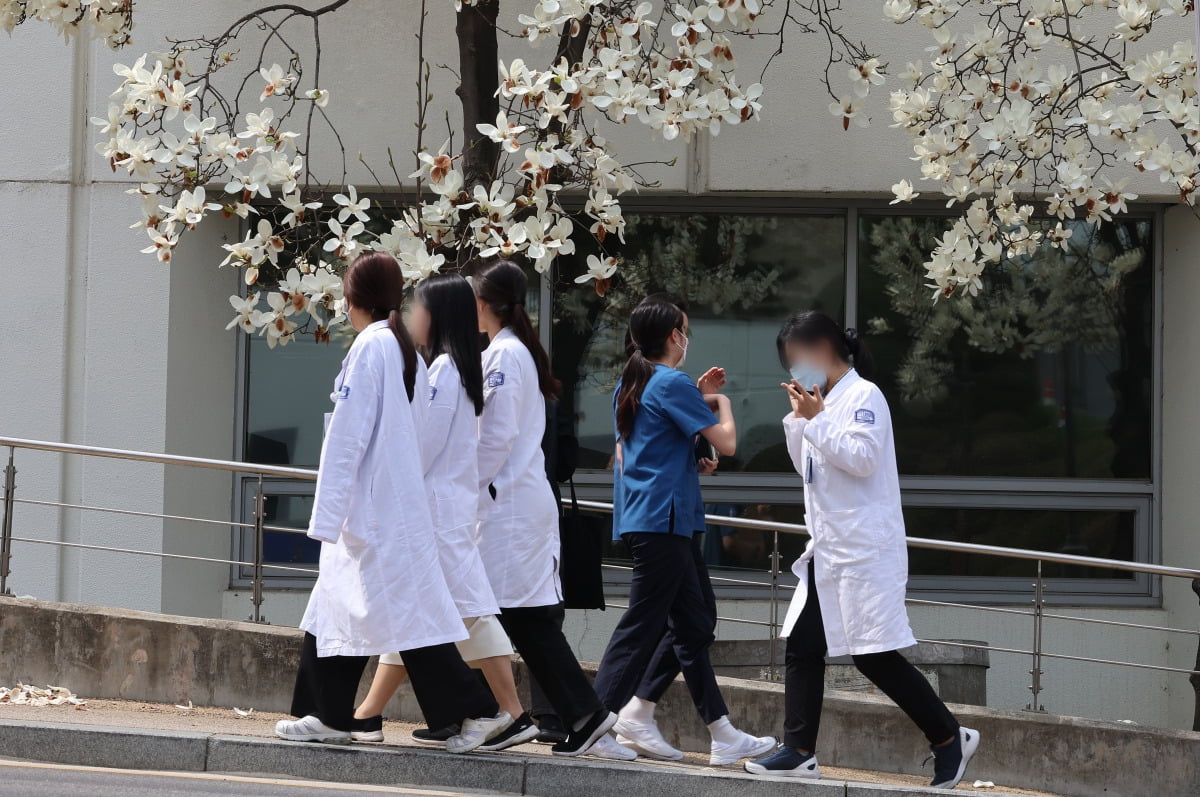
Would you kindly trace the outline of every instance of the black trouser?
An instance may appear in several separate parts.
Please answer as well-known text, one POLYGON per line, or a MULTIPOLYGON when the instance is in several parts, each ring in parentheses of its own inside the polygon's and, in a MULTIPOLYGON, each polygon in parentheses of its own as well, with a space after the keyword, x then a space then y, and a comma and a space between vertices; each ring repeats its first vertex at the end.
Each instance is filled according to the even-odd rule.
POLYGON ((556 604, 536 607, 501 608, 499 618, 516 651, 523 659, 531 676, 542 688, 555 714, 571 729, 580 721, 591 716, 604 708, 579 664, 562 631, 562 607, 556 604))
MULTIPOLYGON (((810 561, 808 596, 803 610, 786 643, 785 720, 784 744, 808 752, 815 751, 822 710, 827 647, 813 565, 810 561)), ((956 720, 922 674, 896 650, 878 653, 851 656, 855 665, 863 675, 897 704, 922 731, 931 744, 939 744, 955 736, 959 727, 956 720)))
POLYGON ((596 691, 609 709, 618 712, 634 695, 656 703, 681 671, 684 677, 694 704, 706 723, 712 723, 729 713, 720 693, 709 656, 716 625, 716 603, 698 537, 690 538, 672 534, 630 533, 623 536, 634 561, 628 608, 612 635, 596 676, 596 691))
MULTIPOLYGON (((494 717, 499 710, 494 697, 462 659, 454 645, 449 643, 403 652, 404 663, 415 694, 429 727, 439 729, 462 723, 466 718, 494 717)), ((317 657, 316 637, 306 632, 304 639, 291 710, 294 716, 316 715, 326 726, 344 731, 350 730, 360 679, 370 657, 364 656, 339 656, 317 657)))
MULTIPOLYGON (((539 681, 531 677, 530 681, 531 703, 530 714, 542 730, 566 730, 561 719, 556 713, 539 681)), ((554 622, 561 631, 565 620, 565 610, 562 605, 558 605, 553 613, 554 622)))

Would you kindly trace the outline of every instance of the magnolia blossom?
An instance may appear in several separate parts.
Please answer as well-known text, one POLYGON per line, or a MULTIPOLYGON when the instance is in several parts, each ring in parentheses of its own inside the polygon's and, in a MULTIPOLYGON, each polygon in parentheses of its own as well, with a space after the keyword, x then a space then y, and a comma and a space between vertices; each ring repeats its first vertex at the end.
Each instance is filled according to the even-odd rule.
MULTIPOLYGON (((1154 26, 1163 18, 1195 13, 1189 0, 982 0, 973 4, 943 0, 886 0, 883 13, 895 23, 925 26, 932 38, 930 67, 910 62, 888 99, 893 125, 909 135, 920 179, 962 212, 936 244, 925 266, 934 299, 960 293, 973 296, 984 288, 985 268, 1007 259, 1032 256, 1045 247, 1063 249, 1070 245, 1074 232, 1061 221, 1108 222, 1138 196, 1127 189, 1133 173, 1154 174, 1177 193, 1181 201, 1195 205, 1200 164, 1200 122, 1195 41, 1154 42, 1154 26), (1060 220, 1054 228, 1041 228, 1031 221, 1040 212, 1060 220), (1108 44, 1093 32, 1109 29, 1108 44)), ((850 93, 829 108, 846 126, 866 121, 860 103, 880 82, 876 59, 866 58, 849 69, 850 93)), ((894 204, 919 197, 907 177, 893 186, 894 204)))
MULTIPOLYGON (((230 327, 263 334, 270 346, 285 345, 303 330, 324 341, 345 315, 339 276, 357 254, 371 249, 393 255, 410 284, 473 258, 497 255, 522 259, 539 272, 549 271, 558 257, 576 252, 575 236, 590 235, 604 251, 590 257, 582 282, 595 282, 602 293, 619 274, 620 260, 610 250, 624 241, 626 222, 620 197, 644 183, 635 170, 624 166, 615 143, 595 132, 603 121, 642 126, 669 141, 719 133, 722 127, 756 121, 762 110, 763 86, 739 84, 735 52, 742 44, 734 34, 753 33, 765 6, 760 0, 691 0, 665 3, 588 0, 531 0, 517 17, 524 37, 531 46, 566 31, 583 35, 582 55, 576 60, 535 52, 497 64, 500 109, 493 124, 477 124, 476 132, 498 145, 499 157, 485 182, 467 174, 449 140, 436 150, 422 149, 409 179, 419 182, 422 194, 408 205, 361 195, 361 186, 343 185, 329 192, 310 175, 302 118, 314 110, 332 125, 328 88, 308 83, 298 50, 287 64, 258 62, 243 78, 254 87, 233 104, 213 93, 210 72, 233 67, 240 51, 231 45, 212 61, 196 56, 197 47, 176 42, 168 52, 147 54, 114 69, 119 81, 106 116, 93 120, 102 138, 96 149, 111 165, 139 178, 140 227, 151 240, 146 250, 168 263, 180 237, 216 213, 252 221, 242 239, 225 244, 223 265, 239 269, 253 294, 230 299, 236 316, 230 327), (558 197, 566 190, 583 194, 582 210, 565 210, 558 197)), ((870 87, 882 80, 877 61, 855 66, 856 80, 870 87)), ((80 0, 79 8, 113 9, 126 3, 80 0)), ((0 26, 15 5, 0 0, 0 26)), ((476 0, 458 0, 454 8, 474 5, 476 0)))

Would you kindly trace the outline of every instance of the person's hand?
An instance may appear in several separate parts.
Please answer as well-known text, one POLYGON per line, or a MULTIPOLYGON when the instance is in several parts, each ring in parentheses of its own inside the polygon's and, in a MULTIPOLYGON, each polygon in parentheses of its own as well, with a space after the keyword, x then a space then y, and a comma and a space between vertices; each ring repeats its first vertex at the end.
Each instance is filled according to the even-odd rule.
POLYGON ((702 394, 707 395, 718 393, 726 383, 726 373, 724 368, 716 367, 712 367, 705 372, 697 381, 697 386, 702 394))
POLYGON ((699 473, 702 475, 707 475, 715 472, 718 466, 718 459, 702 458, 697 461, 699 473))
POLYGON ((820 389, 815 384, 811 394, 795 380, 780 384, 787 391, 794 417, 810 420, 824 410, 824 400, 820 389))
POLYGON ((726 395, 718 393, 710 393, 703 396, 706 402, 713 411, 718 413, 722 405, 729 406, 729 400, 726 395))

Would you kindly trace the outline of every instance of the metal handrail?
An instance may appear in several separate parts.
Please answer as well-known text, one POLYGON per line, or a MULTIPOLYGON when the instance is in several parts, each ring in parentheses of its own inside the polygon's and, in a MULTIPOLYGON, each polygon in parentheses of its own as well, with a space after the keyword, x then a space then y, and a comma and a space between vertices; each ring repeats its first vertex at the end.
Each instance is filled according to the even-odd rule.
POLYGON ((177 465, 274 477, 316 480, 317 470, 176 455, 150 453, 119 449, 14 438, 0 437, 0 448, 35 450, 170 465, 177 465))
MULTIPOLYGON (((1110 569, 1186 578, 1200 578, 1200 570, 1118 560, 1007 547, 939 540, 908 536, 906 540, 909 547, 959 552, 1110 569)), ((705 514, 705 524, 811 536, 805 525, 705 514)), ((575 500, 574 505, 582 509, 608 514, 612 513, 613 507, 611 503, 588 500, 575 500)), ((565 497, 562 502, 568 506, 572 505, 571 499, 565 497)))

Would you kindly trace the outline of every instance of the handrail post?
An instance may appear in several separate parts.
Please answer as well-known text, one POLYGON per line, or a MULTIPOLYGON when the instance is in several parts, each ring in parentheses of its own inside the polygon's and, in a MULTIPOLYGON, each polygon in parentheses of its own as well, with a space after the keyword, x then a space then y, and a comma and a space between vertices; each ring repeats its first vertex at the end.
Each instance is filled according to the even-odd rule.
POLYGON ((265 521, 265 499, 263 487, 263 477, 261 472, 258 476, 254 501, 254 545, 252 591, 253 614, 251 618, 253 622, 260 623, 264 622, 261 612, 261 607, 264 601, 263 594, 264 525, 265 521))
POLYGON ((1044 706, 1040 702, 1040 694, 1043 690, 1042 683, 1042 657, 1044 586, 1042 567, 1042 562, 1039 558, 1037 562, 1037 573, 1034 588, 1033 635, 1031 681, 1030 689, 1031 693, 1031 702, 1027 707, 1028 711, 1045 712, 1044 706))
POLYGON ((7 465, 4 470, 3 514, 0 518, 0 595, 12 594, 7 585, 7 580, 10 573, 13 515, 17 471, 14 464, 15 452, 15 446, 9 446, 9 455, 7 465))
POLYGON ((769 649, 769 675, 772 682, 779 680, 777 656, 777 641, 779 634, 779 611, 778 602, 780 566, 779 530, 772 531, 773 542, 771 557, 770 612, 769 637, 768 641, 769 649))
MULTIPOLYGON (((1200 731, 1200 639, 1198 639, 1196 661, 1193 672, 1188 678, 1196 694, 1195 707, 1193 723, 1193 731, 1200 731)), ((1198 597, 1200 597, 1200 578, 1191 579, 1191 587, 1198 597)))

